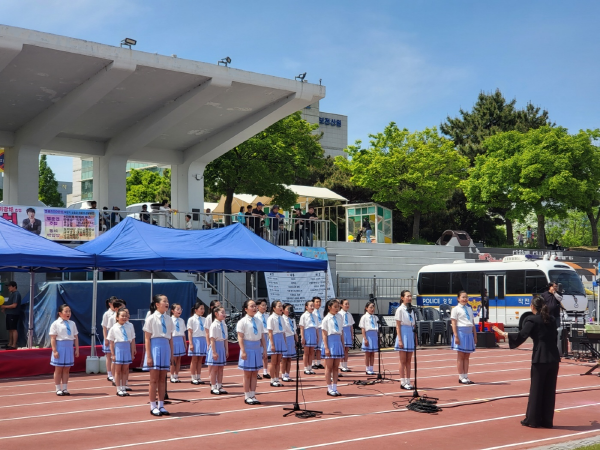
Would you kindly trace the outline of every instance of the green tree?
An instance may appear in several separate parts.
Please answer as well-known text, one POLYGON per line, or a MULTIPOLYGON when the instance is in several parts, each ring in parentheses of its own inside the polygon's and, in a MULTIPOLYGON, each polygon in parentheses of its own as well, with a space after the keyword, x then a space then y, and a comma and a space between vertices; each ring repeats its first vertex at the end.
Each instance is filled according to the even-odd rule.
POLYGON ((126 200, 128 205, 145 202, 160 202, 163 200, 170 200, 171 188, 171 169, 166 169, 162 175, 146 170, 140 170, 132 169, 129 176, 126 181, 126 200))
MULTIPOLYGON (((549 120, 547 111, 528 103, 524 109, 517 109, 515 98, 508 103, 498 88, 494 93, 488 93, 480 92, 477 100, 471 111, 459 110, 460 117, 452 118, 448 116, 446 122, 440 125, 440 130, 453 140, 459 152, 469 158, 473 167, 477 156, 485 154, 483 143, 485 139, 498 133, 516 130, 522 132, 548 125, 554 126, 549 120)), ((475 211, 481 215, 488 213, 499 216, 504 220, 506 226, 507 244, 514 245, 512 221, 508 218, 511 205, 503 197, 497 198, 487 197, 490 203, 479 202, 475 211)), ((475 205, 472 199, 471 206, 475 205)))
POLYGON ((439 136, 436 127, 412 133, 405 129, 401 130, 392 121, 381 134, 370 135, 370 148, 366 149, 361 148, 361 142, 357 140, 356 145, 348 147, 349 160, 340 157, 336 158, 336 164, 353 174, 351 180, 359 186, 371 188, 374 192, 373 201, 392 202, 406 216, 413 216, 413 240, 419 239, 421 215, 441 210, 445 207, 447 201, 457 187, 462 176, 466 175, 469 160, 457 152, 452 141, 439 136))
POLYGON ((210 192, 225 195, 224 214, 231 214, 231 206, 234 193, 242 193, 274 197, 274 201, 285 208, 293 206, 297 200, 295 194, 284 186, 299 177, 308 177, 310 164, 318 166, 323 158, 323 151, 319 141, 322 136, 312 133, 318 128, 317 124, 310 124, 301 118, 300 112, 296 112, 272 125, 208 164, 204 173, 205 184, 209 187, 210 192))
POLYGON ((569 208, 584 204, 583 198, 598 190, 600 171, 600 161, 597 148, 591 145, 589 133, 581 131, 578 135, 569 135, 566 129, 561 127, 553 128, 547 126, 522 133, 514 131, 493 135, 483 142, 487 154, 478 156, 467 180, 461 183, 469 201, 468 207, 479 208, 481 203, 493 199, 506 199, 513 207, 508 214, 509 219, 522 219, 533 210, 537 220, 537 232, 538 247, 546 248, 545 221, 547 217, 565 217, 569 208))
POLYGON ((55 178, 55 174, 48 165, 47 160, 47 155, 41 155, 39 165, 39 187, 38 194, 39 200, 48 206, 59 207, 65 207, 61 195, 58 190, 58 183, 55 178))

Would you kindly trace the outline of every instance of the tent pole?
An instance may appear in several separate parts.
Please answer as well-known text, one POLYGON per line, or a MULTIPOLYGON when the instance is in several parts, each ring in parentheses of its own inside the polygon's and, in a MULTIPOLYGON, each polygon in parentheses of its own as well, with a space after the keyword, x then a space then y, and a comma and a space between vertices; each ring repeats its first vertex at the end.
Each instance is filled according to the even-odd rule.
POLYGON ((91 350, 90 357, 96 357, 96 325, 97 293, 98 269, 94 269, 93 274, 93 282, 92 305, 92 314, 91 337, 91 350))
POLYGON ((250 279, 251 287, 251 296, 252 300, 256 300, 255 297, 255 291, 254 287, 255 281, 255 273, 253 272, 252 271, 250 279))
POLYGON ((326 306, 328 299, 328 278, 329 280, 328 274, 328 270, 324 271, 325 277, 325 287, 324 302, 326 306))
POLYGON ((33 349, 33 344, 34 322, 33 324, 34 316, 34 300, 35 296, 34 287, 34 273, 32 269, 30 269, 30 294, 29 313, 29 317, 27 339, 27 349, 33 349))
POLYGON ((151 303, 154 296, 154 292, 153 294, 154 289, 153 287, 154 275, 153 271, 150 271, 150 278, 151 282, 150 291, 150 303, 151 303))

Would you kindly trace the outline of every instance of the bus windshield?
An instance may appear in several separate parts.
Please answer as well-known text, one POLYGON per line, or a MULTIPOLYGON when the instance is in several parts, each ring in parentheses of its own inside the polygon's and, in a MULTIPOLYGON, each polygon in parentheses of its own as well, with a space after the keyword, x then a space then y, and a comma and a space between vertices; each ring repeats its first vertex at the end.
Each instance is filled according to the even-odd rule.
POLYGON ((572 295, 585 295, 584 287, 580 278, 575 271, 560 270, 549 270, 549 277, 552 282, 560 283, 565 294, 572 295))

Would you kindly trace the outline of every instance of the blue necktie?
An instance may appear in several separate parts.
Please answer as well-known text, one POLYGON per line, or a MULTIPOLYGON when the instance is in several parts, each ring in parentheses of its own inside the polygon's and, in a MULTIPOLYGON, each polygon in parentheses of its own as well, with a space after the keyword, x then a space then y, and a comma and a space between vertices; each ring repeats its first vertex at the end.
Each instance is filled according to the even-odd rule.
POLYGON ((164 315, 161 315, 161 319, 162 329, 163 333, 167 333, 167 329, 165 320, 164 315))
POLYGON ((319 321, 320 324, 322 321, 322 319, 320 315, 320 311, 318 310, 317 309, 317 314, 319 321))
POLYGON ((129 340, 128 337, 127 333, 125 329, 125 326, 122 326, 121 328, 123 336, 126 342, 127 341, 129 340))
POLYGON ((292 319, 288 317, 289 325, 291 330, 294 331, 294 328, 292 319))
POLYGON ((198 316, 198 321, 200 328, 201 331, 204 331, 203 318, 200 316, 198 316))
POLYGON ((278 319, 279 331, 283 331, 281 319, 281 316, 279 316, 278 319))
POLYGON ((258 333, 257 325, 256 324, 255 319, 253 316, 251 320, 252 323, 254 335, 257 335, 258 333))
POLYGON ((71 330, 69 323, 67 320, 64 320, 65 326, 66 324, 67 334, 69 336, 71 336, 72 333, 71 330))
POLYGON ((334 328, 336 332, 339 332, 339 327, 335 316, 332 316, 334 324, 334 328))
POLYGON ((223 340, 224 339, 226 339, 226 336, 225 329, 222 321, 220 324, 220 325, 222 333, 223 340))
POLYGON ((267 324, 266 319, 264 315, 265 314, 261 315, 264 328, 265 329, 267 328, 267 324))
POLYGON ((177 318, 175 323, 176 327, 176 331, 179 332, 180 330, 179 320, 177 318))
POLYGON ((467 308, 466 304, 465 306, 463 306, 466 316, 468 320, 471 320, 470 317, 469 313, 467 309, 467 308))
POLYGON ((311 312, 310 315, 311 321, 313 326, 316 327, 315 318, 314 320, 314 316, 311 312))
POLYGON ((348 314, 347 312, 344 317, 344 323, 345 327, 347 325, 349 325, 348 314))
POLYGON ((376 329, 374 328, 376 328, 375 324, 374 317, 375 316, 371 315, 371 324, 372 328, 376 329))

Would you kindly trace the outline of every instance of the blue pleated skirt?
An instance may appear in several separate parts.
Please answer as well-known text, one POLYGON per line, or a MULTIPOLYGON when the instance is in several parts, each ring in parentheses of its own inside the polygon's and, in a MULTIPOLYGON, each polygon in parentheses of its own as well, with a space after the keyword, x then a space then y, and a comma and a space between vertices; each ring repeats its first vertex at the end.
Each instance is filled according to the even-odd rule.
POLYGON ((473 333, 473 327, 467 326, 465 327, 457 327, 458 337, 459 335, 460 344, 456 346, 454 336, 452 336, 452 340, 451 347, 453 350, 465 353, 473 353, 475 350, 475 345, 473 333))
POLYGON ((251 341, 245 340, 244 343, 246 354, 246 360, 241 359, 241 351, 240 356, 238 363, 238 368, 244 371, 257 371, 263 367, 263 363, 262 359, 263 355, 263 350, 261 346, 261 341, 251 341))
POLYGON ((284 333, 273 334, 273 340, 276 348, 272 348, 271 341, 272 340, 268 339, 268 355, 283 354, 287 351, 287 347, 285 339, 284 333))
POLYGON ((369 330, 371 331, 366 331, 366 336, 368 340, 369 345, 367 346, 366 347, 365 342, 364 337, 361 349, 366 352, 374 352, 378 351, 378 332, 375 330, 369 330))
POLYGON ((347 326, 343 327, 343 341, 344 347, 351 348, 353 347, 352 328, 352 326, 347 326))
POLYGON ((188 349, 188 356, 207 356, 207 342, 204 336, 194 337, 192 339, 194 350, 188 349))
POLYGON ((115 342, 115 359, 114 364, 127 365, 132 363, 131 344, 130 342, 115 342))
POLYGON ((185 340, 183 336, 176 336, 172 338, 173 342, 173 356, 175 357, 186 356, 185 340))
POLYGON ((53 352, 52 353, 50 364, 57 367, 70 367, 74 365, 74 340, 57 340, 56 342, 57 350, 59 354, 58 358, 55 358, 53 352))
POLYGON ((106 339, 103 341, 102 350, 104 354, 110 354, 111 352, 110 346, 108 341, 106 339))
POLYGON ((216 340, 215 343, 217 355, 216 361, 213 357, 212 345, 208 347, 207 351, 207 355, 206 364, 210 366, 226 366, 226 355, 224 341, 220 341, 216 340))
POLYGON ((415 339, 413 329, 413 327, 409 325, 401 325, 400 331, 402 336, 403 348, 398 347, 398 336, 396 340, 394 349, 397 351, 414 352, 415 348, 415 339))
POLYGON ((318 342, 317 337, 317 333, 316 328, 312 327, 314 328, 304 328, 305 347, 316 347, 318 342))
POLYGON ((327 342, 330 352, 330 356, 327 356, 323 346, 322 355, 322 359, 340 359, 345 357, 345 352, 344 347, 342 343, 342 335, 332 334, 327 337, 327 342))
POLYGON ((153 365, 149 366, 147 363, 147 354, 145 355, 143 367, 146 370, 169 370, 170 366, 171 352, 169 341, 167 338, 151 338, 151 350, 153 365))
POLYGON ((287 347, 285 352, 283 355, 284 358, 291 358, 296 357, 296 344, 294 336, 287 336, 286 339, 286 345, 287 347))

